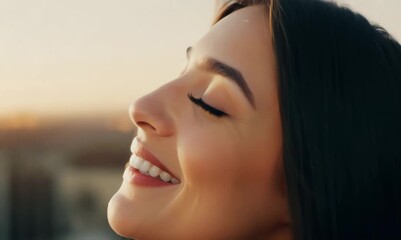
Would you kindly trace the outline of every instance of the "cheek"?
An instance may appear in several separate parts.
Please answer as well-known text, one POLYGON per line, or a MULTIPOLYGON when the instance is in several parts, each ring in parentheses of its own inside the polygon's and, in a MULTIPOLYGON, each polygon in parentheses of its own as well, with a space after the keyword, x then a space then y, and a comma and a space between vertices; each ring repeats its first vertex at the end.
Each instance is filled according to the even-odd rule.
MULTIPOLYGON (((246 129, 247 134, 242 134, 232 129, 221 127, 212 128, 209 126, 204 128, 198 127, 183 132, 178 141, 178 156, 183 174, 183 178, 186 183, 197 187, 197 190, 202 187, 209 192, 213 189, 217 191, 228 191, 234 188, 236 193, 240 194, 248 190, 254 191, 256 186, 264 189, 269 188, 276 168, 280 153, 279 145, 276 137, 272 136, 267 137, 260 133, 265 131, 253 131, 246 129)), ((270 131, 269 134, 276 135, 270 131)), ((257 192, 261 192, 260 188, 257 192)))
POLYGON ((186 132, 186 133, 178 144, 178 156, 182 169, 185 181, 189 183, 195 184, 212 182, 216 185, 216 182, 222 183, 224 179, 229 180, 234 175, 239 172, 240 158, 234 149, 238 149, 238 145, 234 139, 220 130, 215 131, 208 129, 197 128, 186 132))

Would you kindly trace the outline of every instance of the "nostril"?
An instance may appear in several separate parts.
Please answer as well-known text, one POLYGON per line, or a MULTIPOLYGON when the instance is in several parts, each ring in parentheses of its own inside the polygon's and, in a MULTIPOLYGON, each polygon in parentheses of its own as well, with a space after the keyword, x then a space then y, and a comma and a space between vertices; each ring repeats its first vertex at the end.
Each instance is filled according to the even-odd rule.
POLYGON ((156 128, 147 122, 143 121, 137 121, 136 123, 138 127, 145 128, 145 127, 149 127, 153 130, 156 130, 156 128))

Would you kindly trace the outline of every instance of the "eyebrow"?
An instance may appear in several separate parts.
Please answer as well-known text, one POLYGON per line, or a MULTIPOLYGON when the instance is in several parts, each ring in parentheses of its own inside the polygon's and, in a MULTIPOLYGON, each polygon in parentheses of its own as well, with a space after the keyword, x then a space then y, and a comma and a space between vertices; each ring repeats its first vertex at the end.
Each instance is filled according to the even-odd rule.
MULTIPOLYGON (((204 69, 209 72, 225 77, 237 84, 253 108, 255 107, 254 97, 250 89, 241 72, 233 67, 230 66, 218 60, 209 57, 205 57, 199 64, 200 68, 204 69)), ((192 47, 187 47, 187 58, 189 59, 192 51, 192 47)))

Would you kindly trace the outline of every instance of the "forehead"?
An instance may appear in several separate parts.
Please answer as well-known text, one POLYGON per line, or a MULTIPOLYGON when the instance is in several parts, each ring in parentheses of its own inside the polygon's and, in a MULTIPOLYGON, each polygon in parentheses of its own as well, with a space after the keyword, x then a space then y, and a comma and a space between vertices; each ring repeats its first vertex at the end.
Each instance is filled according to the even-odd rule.
POLYGON ((275 66, 269 22, 266 10, 262 5, 256 5, 238 10, 224 18, 211 28, 209 32, 194 46, 193 58, 211 57, 223 62, 239 70, 243 75, 255 97, 256 105, 258 105, 258 100, 266 93, 266 89, 270 89, 274 88, 274 81, 266 81, 269 79, 275 80, 275 66))

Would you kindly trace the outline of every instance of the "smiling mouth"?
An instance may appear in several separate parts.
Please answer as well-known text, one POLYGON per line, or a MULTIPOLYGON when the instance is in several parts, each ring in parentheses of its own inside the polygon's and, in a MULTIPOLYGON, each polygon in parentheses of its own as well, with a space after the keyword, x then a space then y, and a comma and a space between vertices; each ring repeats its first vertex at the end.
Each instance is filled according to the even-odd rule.
POLYGON ((129 161, 129 165, 133 168, 137 170, 142 174, 149 176, 161 181, 166 182, 164 183, 176 184, 180 183, 180 181, 169 173, 161 169, 157 166, 154 165, 148 161, 134 154, 133 153, 129 161))

